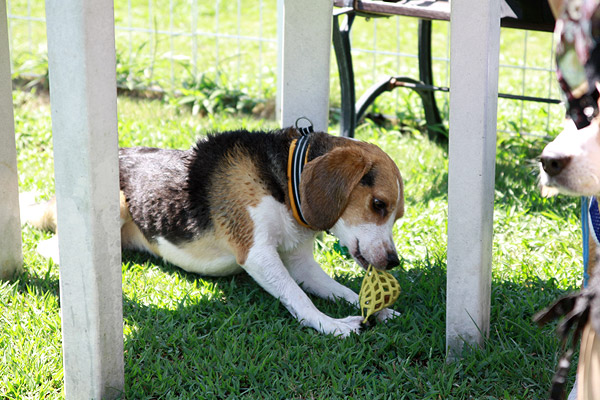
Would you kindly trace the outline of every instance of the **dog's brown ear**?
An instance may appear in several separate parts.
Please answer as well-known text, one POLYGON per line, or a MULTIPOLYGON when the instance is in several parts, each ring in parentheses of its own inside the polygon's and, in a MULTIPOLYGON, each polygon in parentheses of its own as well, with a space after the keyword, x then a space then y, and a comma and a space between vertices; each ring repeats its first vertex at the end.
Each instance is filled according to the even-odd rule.
POLYGON ((337 221, 348 204, 350 194, 361 179, 371 168, 372 162, 368 160, 360 149, 353 147, 343 147, 335 149, 328 153, 313 160, 306 165, 301 178, 300 191, 302 212, 309 225, 314 229, 323 230, 330 229, 337 221))

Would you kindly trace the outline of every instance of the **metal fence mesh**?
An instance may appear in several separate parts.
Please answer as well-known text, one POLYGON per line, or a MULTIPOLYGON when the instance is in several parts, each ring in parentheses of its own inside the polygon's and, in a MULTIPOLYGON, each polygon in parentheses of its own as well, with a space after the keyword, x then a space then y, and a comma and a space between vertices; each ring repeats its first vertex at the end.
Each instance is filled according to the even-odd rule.
MULTIPOLYGON (((210 2, 199 0, 128 0, 115 2, 115 22, 118 82, 122 86, 132 88, 157 88, 172 90, 197 84, 204 77, 216 82, 219 86, 235 88, 255 97, 266 99, 275 97, 277 68, 277 0, 235 0, 210 2)), ((352 30, 353 51, 357 96, 382 77, 392 75, 418 78, 417 49, 417 19, 402 17, 379 19, 357 19, 352 30)), ((500 60, 499 91, 513 94, 553 98, 559 97, 554 71, 552 34, 502 29, 500 60)), ((47 68, 44 0, 7 0, 12 65, 14 75, 44 74, 47 68)), ((564 115, 563 106, 499 99, 498 127, 500 131, 545 133, 557 130, 564 115)), ((435 22, 433 34, 433 64, 435 85, 449 86, 449 23, 435 22)), ((418 97, 405 89, 381 96, 375 104, 376 111, 403 117, 422 118, 418 97)), ((339 85, 335 60, 332 56, 331 105, 339 105, 339 85)), ((448 94, 437 92, 438 104, 447 120, 448 94)))

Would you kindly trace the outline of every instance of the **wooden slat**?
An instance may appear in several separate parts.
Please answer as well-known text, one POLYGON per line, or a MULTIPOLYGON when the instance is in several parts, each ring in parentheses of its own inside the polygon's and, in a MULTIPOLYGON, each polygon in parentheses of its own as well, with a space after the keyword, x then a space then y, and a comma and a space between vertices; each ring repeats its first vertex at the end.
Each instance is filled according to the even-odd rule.
POLYGON ((453 2, 450 47, 450 110, 449 114, 448 217, 446 329, 446 343, 450 359, 460 358, 464 348, 482 345, 489 331, 490 311, 493 224, 498 82, 500 37, 500 4, 495 0, 462 0, 453 2))
MULTIPOLYGON (((404 16, 420 18, 421 19, 450 21, 450 1, 446 0, 408 0, 397 2, 372 1, 368 0, 335 0, 333 4, 337 7, 347 7, 354 8, 358 15, 367 16, 404 16)), ((550 21, 546 23, 542 22, 532 22, 506 16, 514 15, 506 5, 507 10, 506 14, 502 15, 501 23, 502 27, 528 30, 552 32, 554 28, 554 23, 550 21)))
POLYGON ((328 131, 329 89, 332 13, 333 7, 331 2, 314 0, 308 1, 282 0, 279 19, 281 24, 279 31, 280 59, 279 84, 280 88, 281 122, 282 127, 293 126, 298 118, 304 116, 311 120, 314 125, 315 130, 328 131))
POLYGON ((394 15, 414 17, 425 19, 450 21, 450 5, 449 1, 443 0, 434 1, 428 0, 411 0, 407 2, 399 2, 395 3, 379 1, 365 1, 339 0, 335 0, 333 4, 337 7, 351 7, 355 6, 355 10, 360 14, 385 16, 394 15))

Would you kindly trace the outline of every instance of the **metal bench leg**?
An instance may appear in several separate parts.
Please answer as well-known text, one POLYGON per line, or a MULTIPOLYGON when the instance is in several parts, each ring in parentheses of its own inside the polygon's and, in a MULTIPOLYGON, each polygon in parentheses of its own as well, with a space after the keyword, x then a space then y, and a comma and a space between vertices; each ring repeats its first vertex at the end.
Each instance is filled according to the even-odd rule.
MULTIPOLYGON (((418 43, 419 75, 421 81, 426 85, 433 85, 431 42, 432 21, 428 20, 419 20, 418 37, 418 43)), ((442 120, 436 103, 434 91, 419 91, 424 109, 428 132, 430 139, 442 142, 447 142, 448 138, 447 132, 442 124, 442 120)))
POLYGON ((351 54, 350 37, 350 32, 352 24, 354 20, 355 14, 351 12, 346 14, 343 24, 340 27, 339 19, 342 14, 334 14, 332 36, 339 74, 341 94, 341 108, 340 135, 346 137, 354 137, 354 133, 356 125, 356 118, 354 76, 351 54))
MULTIPOLYGON (((439 87, 434 87, 423 82, 407 77, 390 77, 382 80, 368 89, 365 93, 358 101, 356 107, 356 120, 358 121, 362 119, 367 109, 375 100, 378 96, 385 92, 401 87, 414 90, 420 97, 423 104, 427 104, 431 105, 430 101, 432 92, 435 90, 447 91, 447 88, 439 87)), ((436 136, 432 139, 437 139, 441 136, 436 136)), ((447 138, 447 136, 441 135, 442 138, 447 138)), ((437 112, 437 108, 433 109, 437 112)), ((432 105, 435 107, 435 103, 432 105)), ((430 114, 431 116, 436 114, 430 114)))

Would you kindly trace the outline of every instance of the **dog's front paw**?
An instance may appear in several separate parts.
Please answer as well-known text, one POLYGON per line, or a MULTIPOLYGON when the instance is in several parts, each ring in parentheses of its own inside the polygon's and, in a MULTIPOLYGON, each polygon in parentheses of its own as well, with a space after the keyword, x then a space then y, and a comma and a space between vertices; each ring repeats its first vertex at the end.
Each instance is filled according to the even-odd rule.
POLYGON ((387 320, 395 318, 401 316, 401 313, 398 312, 389 308, 385 308, 376 313, 376 317, 378 322, 386 322, 387 320))
POLYGON ((361 325, 363 318, 360 316, 349 316, 349 317, 338 319, 334 319, 332 318, 326 326, 321 326, 321 332, 328 334, 332 334, 335 336, 343 338, 348 337, 352 333, 360 333, 361 325))

